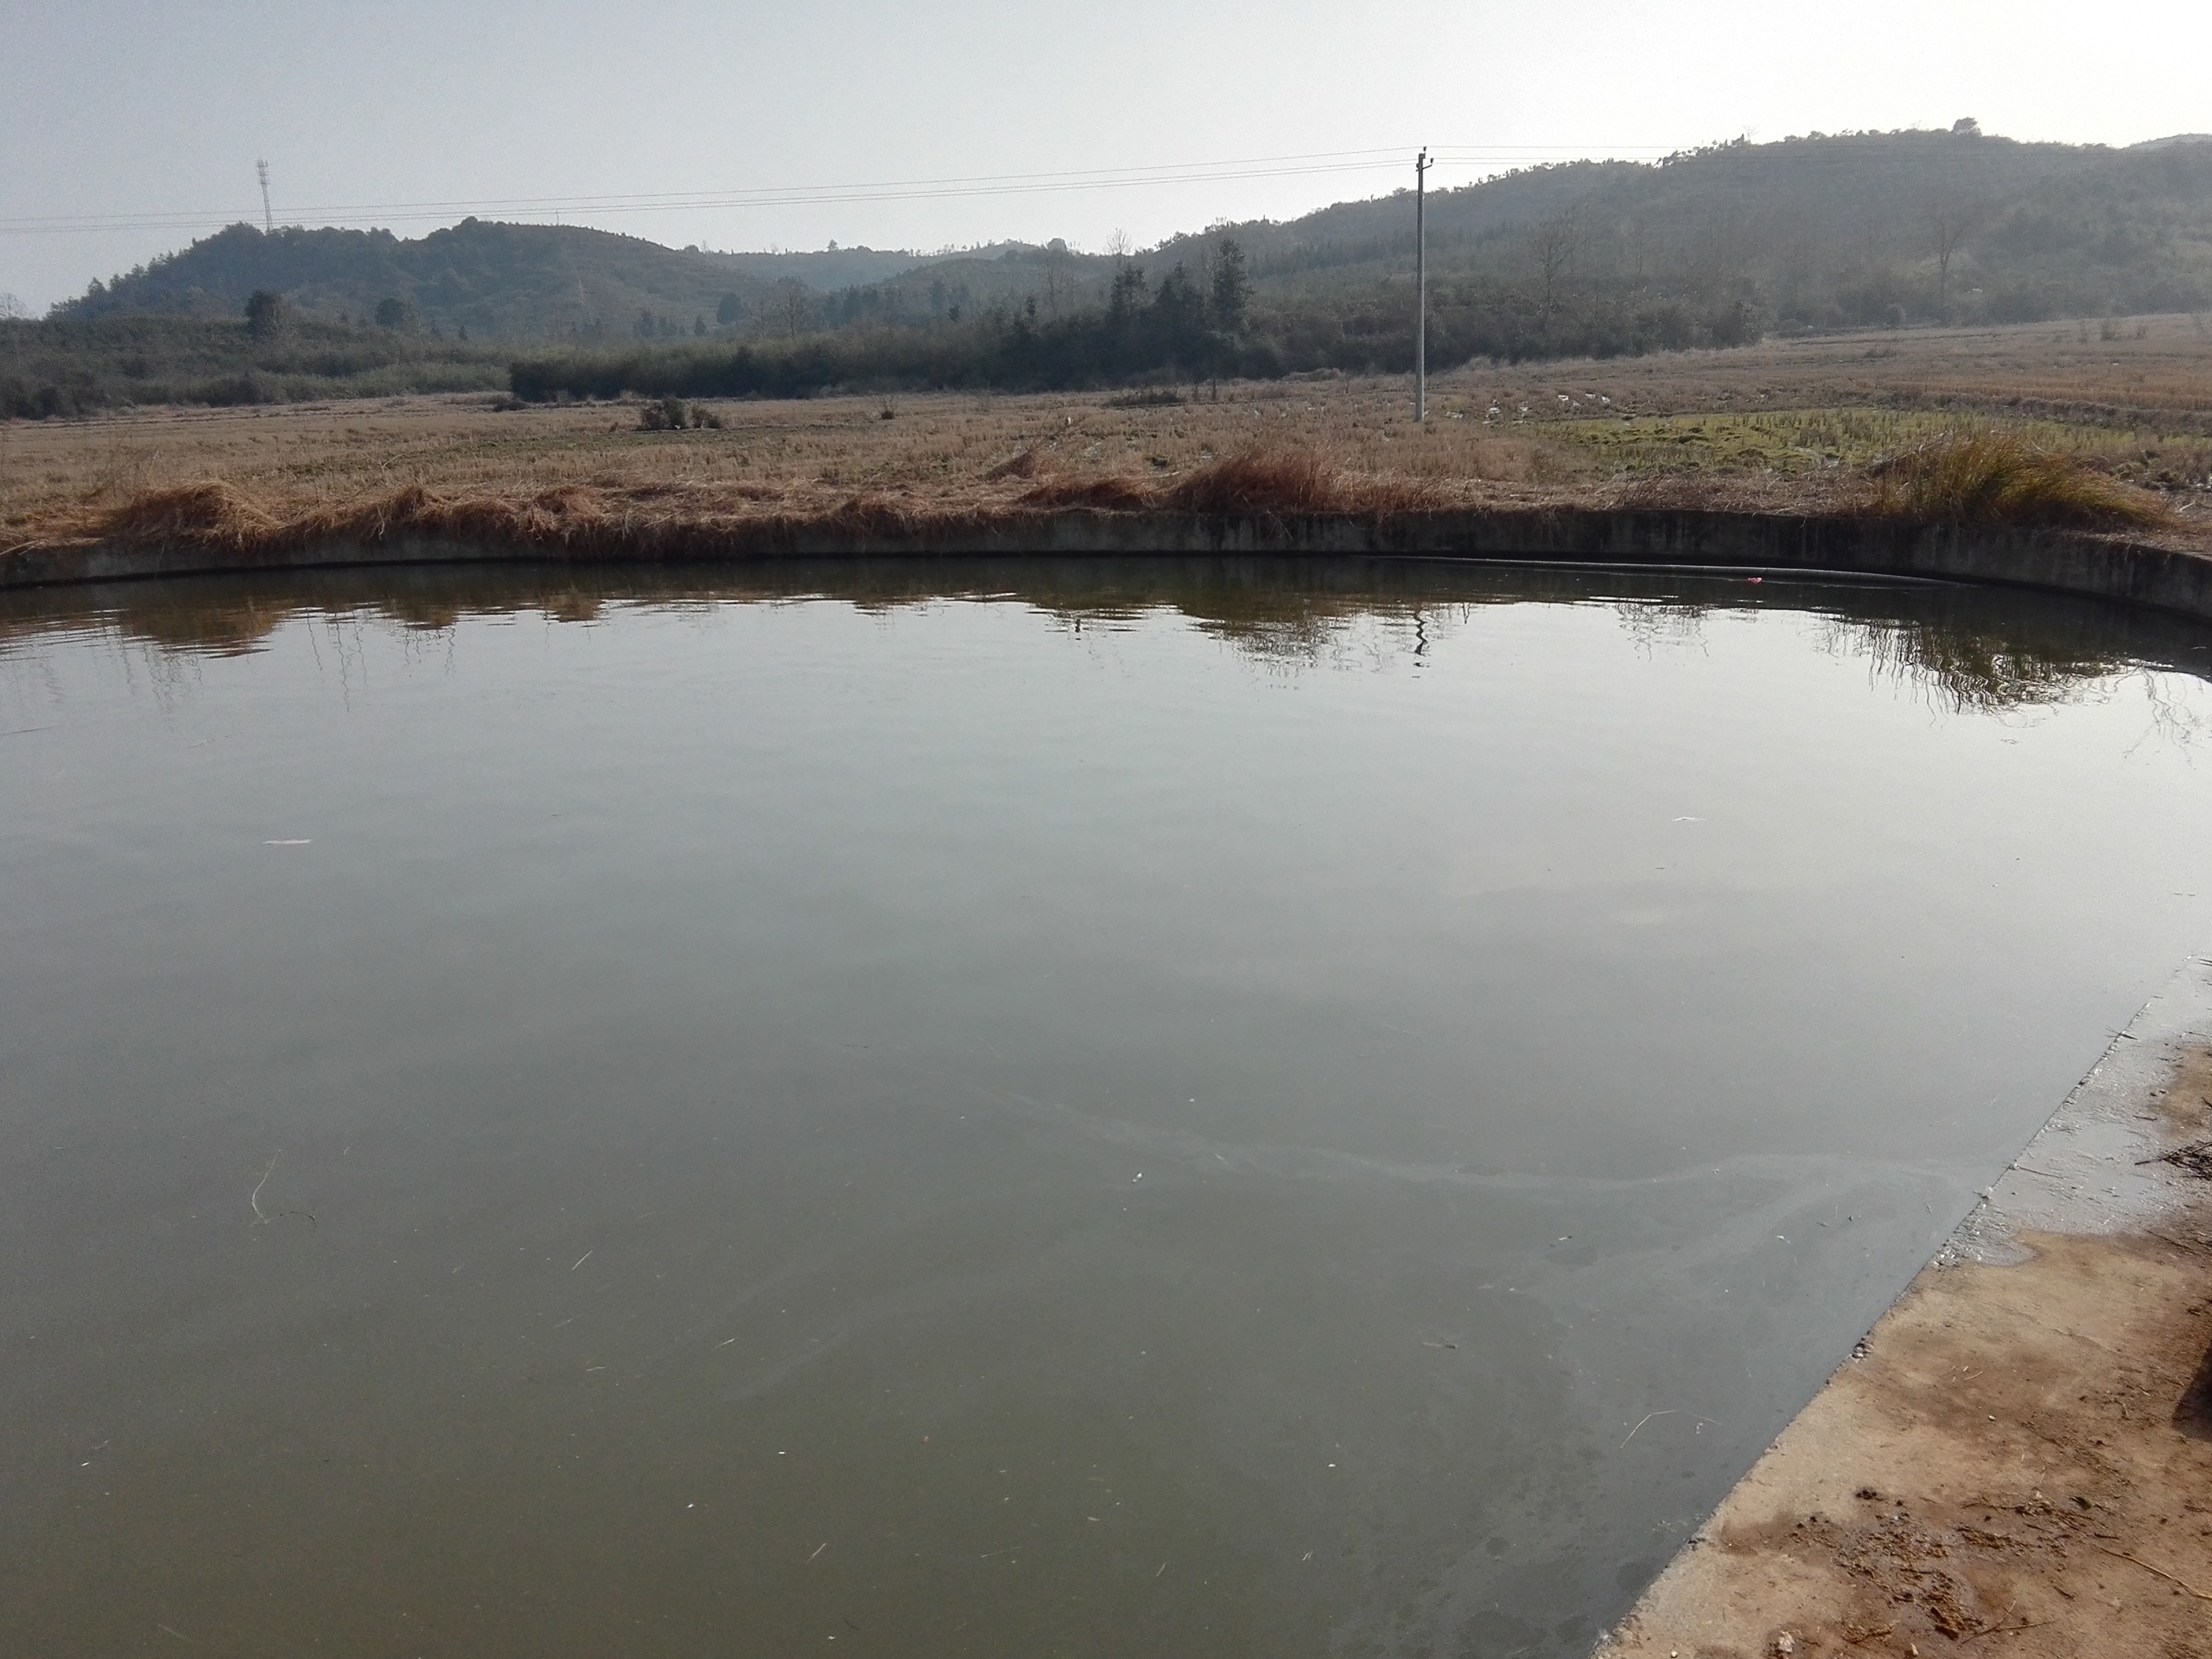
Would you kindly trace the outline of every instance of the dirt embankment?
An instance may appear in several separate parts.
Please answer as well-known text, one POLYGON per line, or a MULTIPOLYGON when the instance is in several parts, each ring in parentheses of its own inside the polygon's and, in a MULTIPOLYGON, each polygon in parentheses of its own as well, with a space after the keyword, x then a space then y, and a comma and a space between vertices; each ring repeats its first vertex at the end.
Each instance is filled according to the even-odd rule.
POLYGON ((2212 1048, 2200 1029, 2093 1115, 2056 1119, 1936 1265, 1923 1272, 1834 1379, 1790 1426, 1600 1651, 1607 1659, 1750 1659, 1750 1656, 2004 1656, 2006 1659, 2203 1659, 2212 1653, 2212 1048), (2102 1231, 2093 1219, 2106 1206, 2135 1210, 2136 1224, 2102 1231), (2041 1211, 2041 1218, 2092 1224, 2035 1227, 2018 1224, 2041 1211), (2134 1117, 2132 1158, 2113 1133, 2134 1117), (2141 1183, 2160 1188, 2146 1214, 2141 1183))

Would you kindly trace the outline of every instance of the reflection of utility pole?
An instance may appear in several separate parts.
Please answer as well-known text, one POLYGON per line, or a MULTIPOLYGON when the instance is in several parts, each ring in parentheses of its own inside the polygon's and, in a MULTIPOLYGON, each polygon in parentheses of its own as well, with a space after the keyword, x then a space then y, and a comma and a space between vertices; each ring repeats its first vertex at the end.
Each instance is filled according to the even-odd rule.
POLYGON ((1430 161, 1425 148, 1417 158, 1417 323, 1415 345, 1415 422, 1425 422, 1426 414, 1425 375, 1425 176, 1430 161))
POLYGON ((273 235, 273 215, 270 205, 269 165, 264 159, 258 159, 256 164, 264 208, 264 228, 266 233, 273 235))

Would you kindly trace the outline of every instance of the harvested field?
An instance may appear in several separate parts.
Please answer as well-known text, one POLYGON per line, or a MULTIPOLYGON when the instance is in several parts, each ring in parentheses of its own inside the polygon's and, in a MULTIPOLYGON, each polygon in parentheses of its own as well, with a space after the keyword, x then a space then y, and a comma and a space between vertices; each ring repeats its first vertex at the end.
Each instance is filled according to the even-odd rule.
POLYGON ((143 410, 89 422, 0 424, 0 547, 180 534, 233 542, 406 526, 531 538, 588 523, 604 542, 848 516, 867 521, 992 518, 1053 508, 1384 512, 1458 507, 1640 504, 1792 511, 1916 511, 1889 475, 1899 458, 1971 433, 1990 434, 2097 477, 2103 519, 2157 524, 2163 535, 2197 545, 2212 508, 2212 338, 2199 319, 2179 316, 2126 322, 1831 337, 1628 360, 1465 368, 1432 380, 1432 421, 1415 427, 1402 381, 1334 379, 1199 386, 1138 399, 1122 393, 860 397, 713 404, 714 426, 645 429, 658 404, 583 404, 509 409, 477 396, 232 410, 143 410))

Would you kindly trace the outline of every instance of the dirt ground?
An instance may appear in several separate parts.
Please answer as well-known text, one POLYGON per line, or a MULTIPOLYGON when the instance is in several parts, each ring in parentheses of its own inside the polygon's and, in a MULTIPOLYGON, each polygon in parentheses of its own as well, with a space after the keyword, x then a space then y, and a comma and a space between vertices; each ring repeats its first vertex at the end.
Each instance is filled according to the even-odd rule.
POLYGON ((720 425, 674 431, 643 431, 636 403, 501 409, 482 394, 232 410, 144 410, 79 422, 0 422, 0 547, 98 534, 104 518, 149 491, 218 478, 254 510, 290 520, 414 487, 459 499, 514 499, 582 489, 606 512, 713 515, 828 513, 860 500, 906 510, 979 510, 1011 503, 1045 478, 1105 477, 1159 483, 1257 443, 1314 450, 1351 477, 1416 482, 1446 505, 1612 504, 1654 486, 1691 494, 1678 502, 1785 510, 1848 501, 1869 465, 1966 422, 2017 428, 2039 446, 2068 451, 2168 502, 2179 531, 2212 539, 2212 319, 2179 317, 1972 330, 1879 331, 1626 360, 1468 366, 1432 380, 1430 422, 1415 426, 1405 380, 1332 378, 1181 386, 1140 394, 898 395, 702 404, 720 425))
MULTIPOLYGON (((1752 1656, 2000 1654, 2008 1659, 2203 1659, 2212 1653, 2212 1182, 2148 1230, 2113 1236, 2021 1233, 2033 1258, 2017 1266, 1956 1265, 1929 1268, 1736 1490, 1601 1652, 1608 1659, 1752 1659, 1752 1656)), ((2191 1051, 2162 1097, 2172 1147, 2202 1146, 2212 1130, 2212 1052, 2191 1051)))

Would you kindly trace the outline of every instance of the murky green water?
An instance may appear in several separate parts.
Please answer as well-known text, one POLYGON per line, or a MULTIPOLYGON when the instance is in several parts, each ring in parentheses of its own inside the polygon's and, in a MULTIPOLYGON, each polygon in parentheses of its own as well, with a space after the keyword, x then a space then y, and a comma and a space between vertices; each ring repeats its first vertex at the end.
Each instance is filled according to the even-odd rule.
POLYGON ((541 1656, 1573 1654, 1615 1617, 2211 922, 2203 632, 2025 595, 1357 565, 797 568, 771 578, 422 572, 11 596, 0 617, 0 1650, 28 1655, 541 1656))

